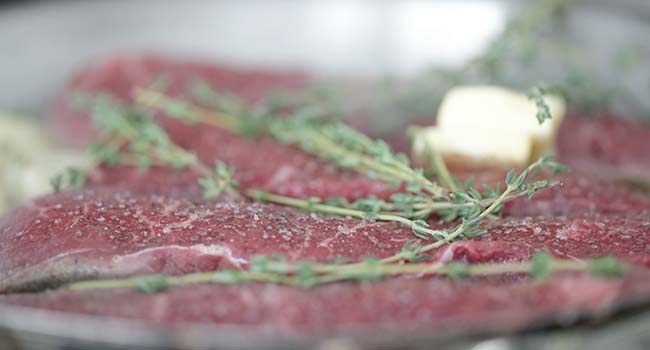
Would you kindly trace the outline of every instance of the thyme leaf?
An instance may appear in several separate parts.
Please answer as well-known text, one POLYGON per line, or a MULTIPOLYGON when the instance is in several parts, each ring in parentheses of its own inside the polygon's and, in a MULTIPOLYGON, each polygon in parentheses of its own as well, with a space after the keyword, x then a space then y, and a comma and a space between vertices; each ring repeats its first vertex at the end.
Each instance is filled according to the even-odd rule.
POLYGON ((619 261, 612 257, 608 256, 592 260, 590 266, 592 273, 599 276, 608 277, 618 277, 623 275, 625 266, 619 261))
POLYGON ((552 264, 552 257, 548 254, 544 252, 540 252, 534 255, 531 261, 530 270, 530 275, 535 279, 539 280, 543 280, 549 277, 553 273, 551 262, 552 264))
POLYGON ((546 94, 546 89, 540 85, 536 85, 531 87, 528 93, 528 98, 535 102, 537 108, 537 112, 536 116, 539 123, 541 126, 546 120, 550 120, 552 117, 549 106, 544 98, 546 94))
POLYGON ((234 170, 221 161, 217 161, 215 164, 215 170, 198 179, 200 187, 201 186, 204 198, 210 199, 219 197, 224 191, 233 190, 238 187, 238 183, 233 178, 234 170))
POLYGON ((84 187, 86 180, 86 176, 87 172, 83 169, 75 167, 67 167, 64 171, 53 176, 50 180, 50 184, 52 188, 55 193, 70 189, 80 189, 84 187))
POLYGON ((470 276, 470 271, 468 265, 464 263, 458 262, 452 262, 447 265, 447 269, 446 273, 449 278, 454 280, 459 279, 465 278, 469 276, 470 276))
POLYGON ((162 291, 167 289, 170 285, 169 276, 165 275, 146 275, 132 278, 133 285, 138 289, 146 293, 153 293, 162 291))

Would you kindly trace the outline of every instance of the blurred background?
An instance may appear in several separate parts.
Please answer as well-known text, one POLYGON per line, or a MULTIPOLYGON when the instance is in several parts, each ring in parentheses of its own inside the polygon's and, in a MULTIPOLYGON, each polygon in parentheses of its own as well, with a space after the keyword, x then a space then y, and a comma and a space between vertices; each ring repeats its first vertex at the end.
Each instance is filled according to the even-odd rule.
POLYGON ((267 0, 223 1, 197 0, 178 1, 167 0, 97 1, 6 1, 0 5, 0 107, 14 111, 38 112, 42 109, 75 69, 91 60, 117 52, 152 52, 211 59, 247 67, 296 69, 327 77, 420 77, 433 67, 459 67, 489 49, 507 69, 489 80, 507 80, 512 85, 524 85, 534 81, 560 81, 570 72, 581 74, 580 79, 604 79, 615 90, 626 89, 624 107, 639 116, 645 112, 650 80, 646 64, 650 49, 650 4, 647 0, 550 0, 524 1, 470 0, 414 0, 392 1, 352 0, 317 1, 267 0), (505 47, 490 47, 516 16, 527 17, 525 23, 513 29, 505 47))

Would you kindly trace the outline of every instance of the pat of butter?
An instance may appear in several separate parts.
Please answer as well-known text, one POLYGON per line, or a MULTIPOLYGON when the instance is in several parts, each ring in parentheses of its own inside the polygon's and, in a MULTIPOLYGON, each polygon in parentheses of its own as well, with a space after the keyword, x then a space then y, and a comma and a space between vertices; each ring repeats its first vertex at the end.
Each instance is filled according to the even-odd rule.
POLYGON ((523 94, 497 86, 462 86, 450 90, 441 103, 437 118, 437 126, 423 129, 416 133, 413 147, 416 155, 421 154, 428 146, 440 153, 444 158, 458 161, 491 165, 496 162, 508 165, 525 165, 540 155, 553 153, 555 136, 565 113, 565 102, 561 97, 549 95, 544 97, 553 118, 539 126, 536 116, 537 110, 535 103, 523 94))
POLYGON ((525 164, 532 157, 533 141, 529 135, 522 133, 512 133, 502 130, 496 130, 493 134, 486 138, 482 130, 468 128, 461 133, 455 133, 435 127, 418 129, 415 133, 414 150, 415 154, 426 156, 427 150, 434 150, 453 163, 478 163, 482 165, 493 164, 525 164))

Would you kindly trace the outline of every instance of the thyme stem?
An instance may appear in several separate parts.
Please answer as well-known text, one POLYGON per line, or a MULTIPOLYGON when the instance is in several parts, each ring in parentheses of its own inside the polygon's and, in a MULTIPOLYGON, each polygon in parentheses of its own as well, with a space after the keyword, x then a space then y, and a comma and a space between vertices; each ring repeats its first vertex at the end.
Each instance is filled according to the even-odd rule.
POLYGON ((456 192, 460 189, 456 181, 450 173, 440 153, 435 150, 430 150, 431 152, 433 164, 436 174, 444 186, 453 192, 456 192))
POLYGON ((349 280, 360 280, 384 278, 393 276, 406 275, 419 277, 441 275, 453 278, 525 273, 535 278, 546 278, 552 272, 572 272, 590 271, 603 277, 618 276, 630 267, 610 257, 587 260, 566 260, 554 259, 544 253, 538 253, 532 260, 523 262, 502 263, 465 264, 456 262, 444 263, 378 264, 368 262, 342 265, 310 264, 297 263, 293 264, 268 264, 265 271, 237 270, 223 270, 195 273, 177 276, 153 275, 122 279, 97 280, 76 282, 65 285, 64 288, 70 290, 96 290, 121 288, 142 289, 143 281, 148 281, 146 291, 158 291, 168 287, 202 283, 217 283, 226 284, 254 282, 272 283, 303 287, 307 286, 299 274, 302 266, 309 266, 314 275, 308 277, 311 282, 308 287, 349 280))
MULTIPOLYGON (((324 204, 311 203, 307 200, 267 193, 266 191, 255 189, 245 191, 246 195, 257 200, 272 202, 278 204, 288 205, 296 208, 305 209, 315 212, 353 217, 361 219, 368 219, 368 213, 364 211, 341 207, 332 206, 324 204)), ((418 236, 422 238, 429 238, 426 234, 432 237, 439 236, 444 236, 446 232, 439 230, 433 230, 425 227, 405 217, 396 214, 380 213, 372 215, 372 218, 381 221, 389 221, 401 223, 413 228, 414 232, 417 232, 418 236)))
MULTIPOLYGON (((301 147, 303 151, 327 160, 336 159, 355 159, 356 164, 351 167, 357 171, 363 173, 370 171, 378 178, 385 181, 393 181, 398 180, 408 182, 412 181, 420 185, 435 197, 444 198, 448 192, 411 168, 399 162, 393 162, 385 164, 359 152, 352 151, 342 146, 316 128, 300 126, 291 131, 292 124, 285 123, 279 128, 284 135, 279 135, 270 128, 266 130, 267 134, 283 141, 299 145, 309 143, 311 147, 301 147)), ((134 89, 134 98, 136 102, 146 107, 176 113, 182 112, 188 120, 218 127, 234 132, 240 132, 242 119, 228 114, 203 108, 185 101, 181 101, 171 98, 164 94, 155 90, 138 87, 134 89)), ((355 141, 370 148, 374 142, 366 136, 355 132, 355 141)), ((275 120, 280 123, 284 120, 275 120)))

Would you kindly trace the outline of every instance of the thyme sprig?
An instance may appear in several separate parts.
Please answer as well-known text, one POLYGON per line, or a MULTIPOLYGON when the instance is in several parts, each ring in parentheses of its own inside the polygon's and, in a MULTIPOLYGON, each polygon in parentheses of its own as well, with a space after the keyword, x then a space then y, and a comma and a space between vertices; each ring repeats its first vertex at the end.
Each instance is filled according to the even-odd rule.
MULTIPOLYGON (((535 180, 542 169, 562 170, 562 166, 549 157, 542 157, 518 174, 513 170, 507 174, 504 191, 486 186, 486 191, 482 194, 470 185, 438 197, 433 190, 428 191, 418 179, 429 180, 390 152, 387 146, 365 137, 357 138, 356 132, 348 128, 334 127, 348 136, 337 136, 323 131, 324 138, 344 145, 346 152, 368 153, 366 157, 416 179, 408 182, 404 192, 394 194, 389 202, 374 198, 365 198, 353 202, 331 199, 324 201, 319 198, 302 199, 272 194, 260 189, 240 189, 233 179, 233 169, 218 161, 213 168, 203 163, 195 154, 176 145, 153 119, 151 114, 121 105, 109 100, 103 100, 94 108, 93 119, 100 130, 100 136, 94 148, 98 161, 147 167, 152 165, 167 166, 174 168, 189 168, 201 176, 199 183, 206 197, 216 197, 225 192, 259 201, 266 201, 314 212, 402 223, 410 226, 417 237, 425 239, 436 238, 435 242, 422 244, 416 240, 407 242, 401 250, 383 259, 367 258, 362 261, 344 264, 320 264, 306 263, 288 264, 280 259, 262 258, 252 261, 249 270, 225 270, 204 274, 193 274, 175 277, 163 276, 143 276, 127 280, 80 282, 69 286, 75 290, 106 286, 134 287, 144 291, 157 291, 172 285, 208 281, 231 283, 251 281, 270 282, 306 287, 345 280, 370 280, 400 274, 431 274, 448 273, 455 276, 484 270, 457 265, 441 266, 419 263, 430 258, 427 253, 455 240, 480 235, 485 231, 480 225, 485 218, 499 213, 506 201, 522 196, 532 196, 537 191, 553 185, 546 180, 535 180), (425 220, 433 213, 443 214, 449 221, 460 218, 460 223, 450 229, 431 229, 425 220)), ((172 116, 193 123, 205 123, 203 111, 182 100, 173 100, 163 95, 155 95, 169 100, 164 110, 172 116)), ((236 117, 226 114, 217 114, 217 118, 209 118, 211 122, 235 129, 242 125, 236 117)), ((288 120, 265 117, 262 125, 270 130, 288 120)), ((503 267, 495 267, 495 271, 504 271, 503 267)))
POLYGON ((105 162, 112 165, 124 162, 135 163, 143 169, 153 165, 164 165, 179 169, 183 168, 194 163, 195 155, 178 147, 169 139, 168 135, 158 124, 154 122, 151 114, 124 106, 111 96, 102 94, 92 97, 92 111, 91 116, 94 124, 100 132, 90 147, 91 154, 98 163, 105 162))
POLYGON ((359 263, 343 265, 306 262, 288 263, 284 256, 258 256, 253 258, 248 270, 229 269, 207 272, 193 273, 179 276, 159 275, 148 275, 122 279, 83 281, 69 284, 63 287, 72 290, 93 290, 123 288, 137 289, 149 293, 162 291, 170 287, 200 283, 229 284, 237 284, 255 282, 272 283, 304 288, 309 288, 341 281, 372 281, 394 276, 412 276, 420 278, 427 276, 444 276, 453 279, 511 274, 525 274, 537 280, 544 280, 558 272, 591 272, 594 276, 606 278, 620 276, 630 267, 612 257, 606 257, 588 260, 562 260, 553 258, 545 252, 539 252, 528 262, 469 264, 459 262, 439 263, 384 264, 378 259, 368 258, 359 263))
POLYGON ((423 250, 433 249, 449 241, 463 237, 472 237, 483 232, 477 227, 481 220, 490 215, 498 214, 506 201, 524 195, 530 197, 537 191, 554 185, 545 180, 531 182, 543 168, 549 168, 554 171, 561 170, 561 166, 549 157, 542 157, 518 175, 512 170, 506 178, 506 189, 500 193, 495 189, 485 186, 490 190, 483 194, 471 187, 455 192, 443 202, 421 191, 420 187, 412 185, 405 192, 393 194, 391 203, 375 198, 366 198, 350 203, 332 200, 324 201, 318 198, 302 199, 268 193, 259 189, 238 189, 232 178, 233 172, 225 164, 217 163, 214 169, 201 162, 194 154, 180 147, 172 142, 149 114, 123 110, 123 106, 113 103, 96 108, 93 116, 101 130, 100 142, 104 141, 112 152, 105 152, 102 147, 98 147, 96 152, 100 157, 99 161, 108 159, 113 164, 122 164, 148 166, 154 164, 177 168, 188 167, 202 177, 199 182, 207 198, 217 197, 224 191, 235 197, 246 197, 256 200, 291 206, 313 212, 354 217, 362 219, 369 219, 398 222, 409 226, 418 238, 427 239, 434 238, 441 241, 423 250), (431 229, 425 220, 433 213, 442 214, 449 222, 462 217, 462 222, 454 230, 441 230, 431 229), (149 151, 153 159, 144 159, 149 151), (112 108, 117 108, 122 112, 116 114, 112 108), (110 158, 100 158, 109 153, 110 158), (102 119, 111 118, 110 122, 102 119), (120 145, 117 149, 114 144, 120 145))
POLYGON ((234 170, 221 161, 217 161, 213 171, 208 170, 204 165, 197 161, 194 168, 204 175, 198 181, 198 182, 202 189, 203 195, 206 199, 217 198, 224 192, 228 192, 233 198, 241 198, 239 191, 237 189, 239 186, 238 182, 233 178, 234 174, 234 170))
POLYGON ((167 166, 177 169, 187 168, 200 176, 198 182, 206 198, 215 198, 225 193, 234 198, 239 199, 246 197, 254 200, 270 202, 325 214, 348 216, 356 218, 398 222, 409 226, 419 238, 444 237, 444 231, 430 229, 424 220, 414 220, 400 212, 381 212, 382 206, 376 204, 384 201, 377 200, 372 210, 371 198, 343 205, 332 200, 327 203, 320 203, 320 199, 302 199, 271 194, 259 189, 241 189, 233 178, 234 170, 218 160, 213 168, 201 161, 194 153, 184 149, 171 141, 166 133, 153 119, 151 114, 124 106, 106 96, 100 96, 93 110, 93 119, 100 132, 100 136, 91 148, 91 153, 98 163, 106 162, 110 165, 133 165, 145 168, 152 165, 167 166))
POLYGON ((371 139, 346 125, 338 122, 322 124, 313 122, 313 115, 297 113, 291 118, 275 118, 255 110, 240 108, 238 114, 204 108, 194 104, 183 98, 172 98, 156 90, 140 88, 135 88, 134 98, 140 105, 162 111, 175 118, 183 119, 191 123, 202 123, 218 127, 244 135, 268 135, 283 143, 296 146, 305 152, 334 163, 339 167, 351 169, 370 177, 393 183, 404 182, 418 187, 436 197, 444 198, 449 192, 424 176, 422 169, 413 169, 405 155, 393 153, 384 141, 371 139))
MULTIPOLYGON (((541 158, 517 177, 513 170, 508 176, 505 191, 485 185, 483 194, 469 184, 462 188, 455 185, 456 180, 447 171, 447 175, 454 185, 446 189, 429 180, 420 169, 411 168, 405 156, 393 153, 383 140, 376 141, 340 123, 314 123, 302 114, 285 118, 274 117, 243 106, 232 97, 217 100, 212 96, 217 93, 205 86, 200 90, 212 93, 211 101, 232 113, 211 110, 196 105, 183 98, 172 98, 156 90, 135 88, 135 100, 147 107, 165 111, 168 116, 193 124, 204 123, 247 135, 266 134, 289 144, 298 144, 301 149, 320 156, 343 168, 351 167, 369 176, 391 178, 398 185, 406 184, 403 191, 393 194, 388 201, 373 197, 359 199, 353 202, 338 198, 321 199, 317 198, 302 199, 268 193, 261 189, 240 189, 233 177, 234 170, 218 160, 213 166, 203 163, 193 152, 186 150, 172 142, 166 132, 155 122, 151 113, 138 108, 123 105, 109 96, 103 95, 92 97, 92 118, 100 134, 91 147, 91 152, 97 163, 136 165, 143 168, 153 165, 182 169, 188 168, 201 177, 198 182, 206 198, 215 198, 224 193, 235 199, 246 198, 291 206, 311 212, 375 220, 396 222, 409 226, 417 238, 441 240, 462 238, 479 235, 478 223, 486 217, 493 217, 500 213, 506 201, 525 195, 530 198, 536 191, 560 184, 544 180, 531 182, 544 167, 559 171, 561 166, 549 157, 541 158), (433 214, 437 214, 450 222, 461 218, 461 224, 454 230, 432 230, 426 220, 433 214)), ((55 190, 59 188, 61 179, 54 179, 55 190)), ((440 159, 438 170, 446 168, 440 159)))
MULTIPOLYGON (((279 118, 240 106, 234 109, 231 103, 223 109, 238 110, 238 115, 200 107, 182 98, 173 98, 155 90, 136 88, 133 99, 145 106, 163 111, 175 118, 179 118, 191 123, 204 123, 221 127, 244 135, 249 133, 251 126, 255 126, 255 134, 266 134, 281 142, 297 146, 305 152, 316 155, 343 168, 351 168, 367 175, 397 184, 406 183, 405 191, 394 194, 389 202, 373 197, 364 198, 351 203, 344 200, 300 199, 269 194, 260 190, 250 190, 246 195, 256 200, 264 200, 322 213, 397 222, 410 226, 417 237, 443 239, 449 232, 429 229, 425 220, 434 213, 440 214, 449 222, 461 217, 471 223, 473 218, 479 216, 481 211, 496 203, 495 209, 487 215, 495 215, 501 211, 503 202, 521 196, 524 191, 529 198, 538 190, 559 185, 545 181, 539 181, 529 184, 525 190, 522 182, 517 188, 510 188, 504 197, 499 197, 500 191, 487 185, 483 194, 469 185, 460 190, 440 159, 437 165, 438 171, 448 176, 443 178, 450 188, 444 188, 427 178, 421 169, 413 169, 404 155, 393 153, 385 142, 371 139, 342 123, 314 123, 312 119, 299 112, 291 117, 279 118)), ((544 157, 530 166, 526 171, 523 182, 528 181, 528 172, 535 172, 534 178, 543 168, 552 168, 554 172, 562 168, 549 157, 544 157)), ((203 86, 202 90, 212 91, 211 95, 219 95, 207 86, 203 86)), ((215 108, 219 106, 219 99, 213 98, 215 108)))

